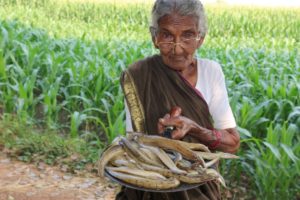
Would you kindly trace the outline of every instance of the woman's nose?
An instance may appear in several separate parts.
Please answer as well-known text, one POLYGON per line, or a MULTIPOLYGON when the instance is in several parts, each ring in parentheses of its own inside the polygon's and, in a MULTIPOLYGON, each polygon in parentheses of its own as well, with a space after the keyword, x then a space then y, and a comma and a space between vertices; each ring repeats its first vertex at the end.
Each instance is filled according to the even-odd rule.
POLYGON ((173 54, 177 55, 182 53, 183 51, 183 47, 182 49, 180 37, 176 37, 173 45, 173 54))

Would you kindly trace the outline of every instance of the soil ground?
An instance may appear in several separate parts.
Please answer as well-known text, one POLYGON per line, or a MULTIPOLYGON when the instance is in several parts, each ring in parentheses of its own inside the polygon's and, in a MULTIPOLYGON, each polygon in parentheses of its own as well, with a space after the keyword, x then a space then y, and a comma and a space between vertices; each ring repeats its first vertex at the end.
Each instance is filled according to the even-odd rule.
POLYGON ((56 167, 50 166, 43 163, 36 165, 13 160, 8 157, 4 153, 0 151, 0 200, 95 200, 113 200, 118 187, 109 181, 100 180, 100 178, 93 174, 85 173, 81 176, 66 173, 56 167))
MULTIPOLYGON (((45 164, 45 163, 31 164, 18 161, 7 156, 4 149, 0 150, 0 200, 114 200, 116 192, 119 190, 120 186, 108 180, 109 179, 102 180, 94 174, 85 171, 78 175, 68 173, 56 166, 50 166, 45 164)), ((239 184, 232 183, 233 187, 229 190, 222 191, 224 199, 248 199, 246 187, 239 184)))

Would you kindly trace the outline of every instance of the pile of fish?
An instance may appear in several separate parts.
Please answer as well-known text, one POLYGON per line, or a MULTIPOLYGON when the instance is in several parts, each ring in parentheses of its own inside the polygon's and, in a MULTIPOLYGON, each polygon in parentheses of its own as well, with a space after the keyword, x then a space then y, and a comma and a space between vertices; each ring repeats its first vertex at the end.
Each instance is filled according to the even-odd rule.
POLYGON ((98 172, 101 177, 104 177, 106 171, 112 176, 122 181, 133 185, 142 188, 160 190, 175 188, 179 187, 181 183, 190 184, 194 184, 201 183, 212 180, 218 180, 221 184, 225 185, 225 182, 223 178, 212 166, 218 162, 220 158, 230 159, 239 157, 232 154, 224 153, 220 152, 216 153, 212 153, 205 145, 198 143, 189 143, 182 141, 165 138, 160 136, 148 135, 137 133, 128 133, 126 137, 117 137, 107 149, 101 155, 98 165, 98 172))

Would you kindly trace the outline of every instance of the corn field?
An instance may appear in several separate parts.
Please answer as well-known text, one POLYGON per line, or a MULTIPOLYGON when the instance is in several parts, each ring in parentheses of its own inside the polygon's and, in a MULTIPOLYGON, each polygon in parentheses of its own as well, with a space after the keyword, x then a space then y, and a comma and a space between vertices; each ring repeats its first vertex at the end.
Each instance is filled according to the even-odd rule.
MULTIPOLYGON (((19 0, 0 0, 0 111, 1 121, 13 114, 18 122, 42 129, 56 130, 60 134, 73 138, 89 136, 93 142, 97 143, 96 148, 102 147, 111 142, 117 135, 125 133, 125 119, 123 95, 119 83, 119 77, 122 70, 134 61, 159 52, 153 47, 148 29, 151 5, 147 3, 116 4, 93 1, 19 0)), ((218 61, 222 66, 225 75, 231 106, 236 118, 241 138, 240 159, 236 161, 228 161, 222 164, 222 171, 229 179, 229 183, 234 180, 241 185, 246 185, 247 191, 252 199, 300 199, 300 192, 300 70, 300 8, 262 8, 214 6, 206 6, 209 28, 204 44, 198 51, 199 56, 218 61)))

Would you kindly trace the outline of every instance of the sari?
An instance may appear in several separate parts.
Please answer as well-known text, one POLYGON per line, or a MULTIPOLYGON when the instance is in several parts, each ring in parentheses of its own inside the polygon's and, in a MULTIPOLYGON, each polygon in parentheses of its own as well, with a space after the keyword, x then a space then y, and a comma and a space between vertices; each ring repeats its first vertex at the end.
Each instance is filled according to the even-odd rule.
MULTIPOLYGON (((213 129, 212 121, 207 104, 200 93, 193 87, 178 73, 164 64, 160 55, 154 55, 154 56, 146 58, 135 63, 122 73, 120 82, 122 87, 131 116, 132 121, 133 131, 140 132, 147 134, 157 134, 157 125, 158 119, 162 117, 171 110, 172 107, 177 106, 182 107, 182 115, 193 120, 201 126, 209 129, 213 129)), ((219 184, 214 181, 210 181, 196 188, 177 192, 164 193, 160 192, 149 192, 123 187, 116 197, 117 200, 142 200, 146 199, 153 200, 195 200, 220 199, 220 191, 219 184)), ((183 139, 184 141, 196 143, 200 141, 196 138, 188 134, 183 139)))

